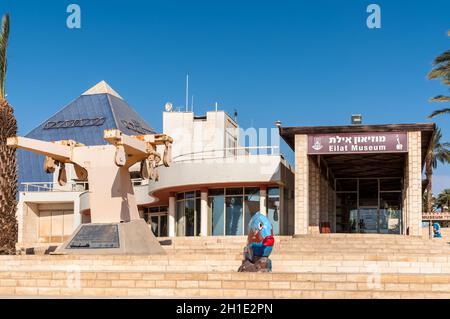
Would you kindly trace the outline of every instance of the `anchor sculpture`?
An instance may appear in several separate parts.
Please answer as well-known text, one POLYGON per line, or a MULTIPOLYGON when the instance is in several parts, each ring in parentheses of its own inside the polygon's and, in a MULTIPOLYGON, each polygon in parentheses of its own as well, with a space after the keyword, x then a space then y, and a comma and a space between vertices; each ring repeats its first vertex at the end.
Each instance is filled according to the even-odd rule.
POLYGON ((68 241, 58 248, 56 253, 83 253, 142 254, 165 253, 144 220, 140 218, 129 172, 129 168, 136 163, 140 163, 141 174, 144 179, 153 178, 158 181, 158 167, 161 161, 165 166, 169 166, 171 162, 171 152, 172 138, 163 134, 157 134, 129 136, 116 129, 104 130, 104 138, 110 145, 87 146, 72 140, 50 142, 22 137, 12 137, 7 140, 7 145, 45 155, 44 168, 47 173, 54 173, 59 166, 58 183, 63 186, 67 181, 65 164, 73 164, 77 179, 89 182, 89 199, 91 218, 91 224, 81 224, 68 241), (162 156, 157 152, 157 145, 164 145, 164 152, 162 156))

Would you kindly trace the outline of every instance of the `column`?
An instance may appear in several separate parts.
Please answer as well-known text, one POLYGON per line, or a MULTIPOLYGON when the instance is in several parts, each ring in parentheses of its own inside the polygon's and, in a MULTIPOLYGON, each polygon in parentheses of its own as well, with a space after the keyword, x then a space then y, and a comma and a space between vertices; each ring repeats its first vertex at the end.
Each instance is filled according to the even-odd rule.
POLYGON ((409 235, 416 236, 422 236, 422 227, 421 223, 422 219, 422 182, 421 175, 422 171, 421 152, 421 131, 416 132, 408 132, 408 172, 407 176, 408 180, 407 203, 407 226, 409 230, 409 235))
POLYGON ((266 216, 268 215, 266 203, 267 203, 267 187, 265 186, 261 186, 260 189, 260 213, 266 216))
POLYGON ((175 231, 176 222, 175 224, 176 203, 175 196, 174 194, 170 194, 169 200, 168 213, 168 236, 171 237, 175 237, 176 232, 175 231))
POLYGON ((328 184, 328 188, 329 208, 329 218, 331 230, 332 233, 336 232, 336 211, 335 196, 335 192, 331 186, 332 185, 328 184))
POLYGON ((82 215, 80 209, 80 200, 81 200, 78 196, 73 202, 73 231, 75 231, 79 225, 80 226, 82 223, 82 215))
POLYGON ((201 190, 201 222, 201 226, 200 235, 203 236, 208 236, 208 191, 206 188, 205 190, 201 190))
POLYGON ((279 234, 284 236, 287 232, 287 214, 285 214, 287 206, 287 203, 285 203, 285 187, 279 186, 279 219, 280 223, 279 234))
POLYGON ((408 184, 409 180, 408 175, 409 170, 408 167, 408 160, 406 160, 404 170, 404 181, 402 199, 402 209, 401 228, 401 232, 403 235, 407 235, 408 219, 408 193, 409 189, 408 184))
POLYGON ((310 158, 309 171, 309 218, 308 233, 315 234, 319 233, 320 209, 320 188, 320 173, 319 168, 315 162, 316 158, 310 158))
POLYGON ((309 216, 308 208, 309 206, 309 164, 307 152, 307 135, 301 134, 303 135, 295 135, 295 183, 294 216, 294 234, 297 235, 308 234, 309 216))

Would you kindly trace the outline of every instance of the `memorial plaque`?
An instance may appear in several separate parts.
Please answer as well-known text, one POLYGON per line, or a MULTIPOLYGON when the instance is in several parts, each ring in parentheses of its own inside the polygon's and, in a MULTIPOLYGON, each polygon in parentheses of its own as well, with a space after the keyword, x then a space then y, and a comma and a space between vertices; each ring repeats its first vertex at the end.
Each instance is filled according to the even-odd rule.
POLYGON ((97 225, 91 224, 87 224, 82 226, 78 232, 73 238, 69 244, 67 248, 72 249, 90 249, 103 248, 101 249, 110 248, 120 248, 119 240, 118 225, 110 224, 105 224, 97 225))

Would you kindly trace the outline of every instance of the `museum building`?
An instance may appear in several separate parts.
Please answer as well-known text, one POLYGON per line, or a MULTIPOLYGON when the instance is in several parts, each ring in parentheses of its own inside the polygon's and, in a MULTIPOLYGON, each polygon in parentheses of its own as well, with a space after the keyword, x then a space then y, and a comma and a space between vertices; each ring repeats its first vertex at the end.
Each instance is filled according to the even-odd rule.
MULTIPOLYGON (((177 111, 171 110, 163 112, 163 133, 173 137, 172 164, 169 168, 162 166, 158 168, 159 181, 141 179, 139 164, 130 168, 134 193, 141 217, 145 219, 156 236, 212 236, 243 235, 247 233, 246 225, 253 214, 258 211, 266 214, 273 224, 275 234, 292 234, 294 230, 294 172, 279 150, 279 145, 269 145, 265 141, 262 146, 245 146, 237 120, 223 111, 215 109, 197 117, 192 111, 177 111)), ((58 167, 53 174, 46 174, 43 169, 44 156, 18 149, 19 177, 19 200, 17 213, 19 228, 19 246, 26 246, 59 244, 66 240, 81 223, 90 223, 89 184, 78 179, 71 164, 66 164, 67 184, 63 186, 58 185, 58 167)), ((102 135, 104 130, 116 128, 128 135, 139 135, 156 133, 146 121, 129 106, 123 98, 106 83, 102 81, 84 93, 31 131, 26 137, 48 141, 74 140, 88 146, 107 144, 102 135)))
MULTIPOLYGON (((267 215, 274 227, 274 235, 299 235, 323 233, 366 233, 399 234, 418 236, 422 235, 422 196, 427 184, 422 181, 424 159, 436 124, 361 125, 294 127, 280 127, 275 130, 295 152, 295 172, 280 152, 279 143, 270 144, 266 141, 249 146, 244 144, 248 133, 240 128, 235 117, 216 109, 197 117, 193 112, 169 109, 162 113, 162 132, 174 138, 171 167, 158 167, 159 181, 141 179, 139 164, 130 168, 134 193, 141 217, 146 220, 156 236, 163 237, 186 236, 218 236, 243 235, 247 233, 246 225, 253 214, 259 211, 267 215)), ((63 186, 58 185, 58 169, 51 175, 43 171, 43 157, 30 152, 18 150, 20 192, 17 215, 19 227, 19 246, 59 244, 66 240, 81 223, 90 223, 89 183, 78 179, 71 164, 66 164, 67 184, 63 186)), ((153 134, 155 130, 138 114, 103 80, 26 135, 31 138, 52 141, 71 139, 86 145, 106 144, 102 136, 105 129, 117 128, 129 135, 153 134)))

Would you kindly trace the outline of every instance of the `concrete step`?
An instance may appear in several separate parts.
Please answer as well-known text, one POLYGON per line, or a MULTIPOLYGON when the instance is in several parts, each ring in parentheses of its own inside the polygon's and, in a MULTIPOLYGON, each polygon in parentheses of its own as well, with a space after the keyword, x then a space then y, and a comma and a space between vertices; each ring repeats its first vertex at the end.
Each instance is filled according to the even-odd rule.
MULTIPOLYGON (((282 252, 286 254, 305 253, 323 253, 327 254, 336 251, 354 253, 363 253, 370 252, 376 254, 439 254, 450 253, 450 244, 445 240, 432 240, 415 237, 395 235, 355 234, 323 234, 319 235, 314 235, 302 236, 294 238, 290 236, 276 236, 275 240, 274 253, 282 252)), ((245 236, 210 236, 208 237, 189 237, 159 238, 160 242, 165 242, 164 248, 167 252, 176 254, 185 253, 192 253, 197 254, 206 252, 211 253, 240 253, 245 245, 247 240, 245 236)), ((44 254, 49 245, 42 244, 42 247, 35 249, 37 254, 44 254)))
POLYGON ((136 272, 77 272, 72 270, 67 272, 55 271, 18 271, 0 272, 0 296, 7 297, 13 296, 42 297, 102 297, 193 298, 197 297, 224 298, 450 298, 450 274, 405 274, 345 273, 340 274, 328 273, 232 273, 228 272, 218 273, 203 272, 195 273, 136 272))
MULTIPOLYGON (((182 271, 191 272, 236 272, 241 263, 242 255, 213 255, 205 254, 191 255, 136 256, 19 256, 14 259, 0 257, 0 271, 12 271, 16 270, 27 271, 43 271, 48 270, 63 271, 74 267, 83 271, 140 271, 144 272, 153 271, 178 272, 182 271)), ((450 256, 414 258, 398 258, 394 256, 378 256, 374 255, 360 256, 356 255, 310 256, 272 255, 273 272, 328 272, 332 273, 353 272, 366 272, 370 269, 375 269, 380 272, 385 273, 450 273, 450 256)))

